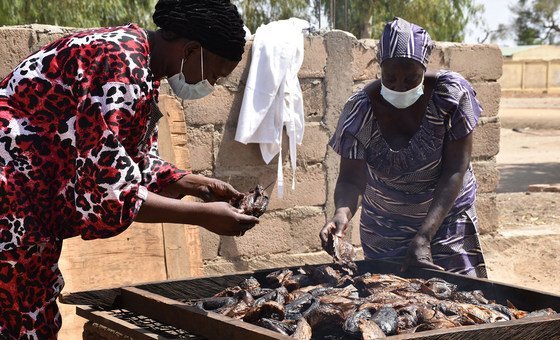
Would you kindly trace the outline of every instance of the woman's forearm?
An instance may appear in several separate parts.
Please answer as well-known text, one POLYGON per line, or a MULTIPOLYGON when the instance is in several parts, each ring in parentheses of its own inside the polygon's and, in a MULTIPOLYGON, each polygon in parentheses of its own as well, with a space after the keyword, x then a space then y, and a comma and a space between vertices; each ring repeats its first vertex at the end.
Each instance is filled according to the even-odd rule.
POLYGON ((187 195, 192 196, 200 197, 203 190, 202 190, 207 184, 207 179, 205 176, 193 174, 187 174, 179 180, 175 182, 170 184, 161 191, 160 194, 167 197, 182 197, 187 195))
POLYGON ((435 191, 433 200, 426 217, 421 227, 418 232, 418 235, 426 238, 431 241, 445 218, 448 214, 457 198, 462 186, 465 172, 456 172, 448 175, 444 174, 438 183, 435 191))
POLYGON ((349 220, 354 216, 360 204, 363 191, 357 184, 350 182, 338 181, 336 186, 334 196, 335 210, 344 212, 349 220))
POLYGON ((149 192, 147 198, 143 203, 135 219, 136 222, 147 223, 167 223, 190 224, 199 225, 201 212, 203 212, 205 208, 204 203, 193 202, 189 202, 171 198, 149 192))

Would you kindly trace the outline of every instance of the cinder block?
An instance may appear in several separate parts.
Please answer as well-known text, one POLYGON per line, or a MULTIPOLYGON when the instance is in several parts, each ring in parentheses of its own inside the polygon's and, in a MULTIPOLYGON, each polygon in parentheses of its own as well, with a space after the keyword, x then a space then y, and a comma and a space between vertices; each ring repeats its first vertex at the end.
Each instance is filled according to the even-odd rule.
POLYGON ((495 159, 488 161, 476 161, 472 163, 474 172, 478 185, 478 193, 490 193, 495 192, 497 187, 499 183, 500 175, 498 168, 497 168, 495 159))
POLYGON ((320 122, 323 118, 325 114, 325 90, 324 81, 321 79, 315 79, 310 78, 306 79, 300 79, 300 84, 302 89, 302 93, 304 104, 304 110, 305 118, 306 122, 320 122))
POLYGON ((34 32, 35 36, 33 41, 30 47, 31 51, 36 51, 48 44, 81 29, 75 28, 63 27, 48 25, 37 24, 33 24, 29 26, 34 32))
MULTIPOLYGON (((372 39, 365 39, 354 41, 352 51, 353 54, 352 71, 354 81, 377 79, 380 72, 380 69, 377 56, 378 51, 377 48, 377 41, 372 39)), ((340 67, 347 67, 344 65, 340 65, 340 67)))
POLYGON ((29 28, 4 27, 0 27, 0 46, 3 46, 0 49, 0 79, 2 79, 8 75, 20 62, 31 53, 30 46, 33 41, 33 31, 29 28))
POLYGON ((446 68, 445 60, 444 49, 447 43, 442 43, 438 42, 434 44, 436 45, 432 51, 427 68, 429 72, 436 72, 442 69, 446 68))
POLYGON ((247 41, 242 59, 237 66, 232 72, 231 74, 224 78, 219 81, 219 84, 224 86, 232 90, 238 89, 240 85, 245 86, 250 67, 252 51, 252 41, 247 41))
POLYGON ((208 261, 204 261, 204 274, 208 276, 216 276, 234 273, 238 272, 249 271, 249 266, 247 261, 239 258, 232 260, 220 257, 216 258, 218 259, 208 261))
POLYGON ((203 261, 212 260, 216 259, 218 257, 218 253, 220 244, 220 236, 207 230, 206 228, 199 228, 200 232, 201 246, 202 257, 203 261))
POLYGON ((500 134, 500 123, 496 117, 489 118, 481 118, 478 125, 474 131, 473 140, 473 145, 472 158, 476 160, 488 159, 498 154, 499 150, 500 134))
POLYGON ((296 207, 285 212, 290 222, 291 230, 291 237, 292 241, 290 249, 290 253, 304 253, 321 250, 321 243, 319 237, 319 232, 325 223, 326 219, 325 214, 322 207, 296 207))
POLYGON ((325 158, 327 150, 329 138, 328 132, 326 130, 320 123, 309 123, 305 125, 305 131, 303 141, 301 146, 298 146, 298 163, 305 164, 323 162, 325 158))
POLYGON ((277 193, 276 172, 277 174, 277 160, 273 160, 270 165, 265 166, 222 168, 216 168, 215 176, 230 183, 237 189, 241 191, 247 191, 255 187, 256 184, 260 184, 265 187, 273 183, 267 191, 271 199, 268 207, 268 211, 278 210, 292 208, 298 206, 323 206, 326 201, 326 174, 323 164, 315 164, 304 167, 298 167, 296 171, 296 183, 295 190, 291 189, 292 172, 288 165, 284 164, 284 196, 282 199, 278 198, 277 193))
POLYGON ((483 194, 477 194, 476 204, 476 208, 479 222, 479 234, 488 234, 493 232, 497 230, 499 225, 499 214, 497 206, 496 198, 496 194, 483 194))
POLYGON ((260 217, 260 223, 250 230, 242 237, 222 237, 221 240, 219 255, 226 258, 251 257, 269 254, 284 253, 290 251, 291 239, 291 229, 289 221, 283 217, 281 213, 268 213, 260 217))
POLYGON ((493 117, 498 115, 500 105, 501 91, 501 85, 497 82, 474 82, 470 84, 472 85, 477 95, 477 98, 481 104, 483 110, 482 117, 493 117))
POLYGON ((264 256, 253 258, 248 261, 248 266, 250 271, 258 270, 276 268, 295 267, 300 266, 332 263, 332 257, 324 251, 318 251, 318 252, 299 254, 277 254, 273 256, 264 256))
POLYGON ((261 155, 259 144, 255 143, 243 144, 234 140, 236 131, 234 127, 225 126, 223 133, 216 132, 214 135, 214 157, 216 167, 228 167, 259 166, 266 165, 261 155))
POLYGON ((188 148, 190 155, 189 166, 194 171, 199 171, 213 169, 213 143, 214 133, 213 126, 209 125, 201 128, 187 128, 187 143, 186 147, 188 148))
POLYGON ((226 87, 217 85, 213 94, 198 100, 182 100, 186 119, 188 126, 198 126, 210 124, 216 124, 221 125, 226 124, 231 118, 236 120, 239 113, 243 96, 242 92, 233 92, 227 89, 226 87), (233 117, 230 117, 230 113, 233 113, 233 117))
POLYGON ((324 40, 322 36, 312 36, 304 38, 304 58, 303 63, 298 74, 299 78, 323 78, 325 75, 325 70, 327 57, 327 53, 324 40))
POLYGON ((279 209, 285 209, 300 206, 323 206, 326 202, 326 174, 323 164, 315 164, 304 168, 298 167, 296 171, 296 181, 295 190, 291 190, 291 170, 288 166, 284 168, 284 197, 280 200, 277 195, 277 188, 275 183, 273 186, 269 208, 272 210, 279 209))
POLYGON ((496 80, 500 78, 502 74, 502 69, 503 59, 500 48, 496 45, 482 44, 472 45, 474 44, 451 44, 444 49, 446 66, 451 70, 462 74, 466 79, 473 80, 496 80))

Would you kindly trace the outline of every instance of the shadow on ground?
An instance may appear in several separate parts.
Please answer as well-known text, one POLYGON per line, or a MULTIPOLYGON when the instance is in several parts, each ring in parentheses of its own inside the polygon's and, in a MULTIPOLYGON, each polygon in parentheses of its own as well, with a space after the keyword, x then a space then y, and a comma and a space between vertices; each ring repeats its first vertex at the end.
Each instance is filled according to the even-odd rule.
POLYGON ((528 191, 528 186, 534 184, 555 184, 560 183, 560 163, 556 162, 550 163, 513 164, 501 164, 497 166, 500 172, 500 180, 497 191, 499 193, 524 192, 528 191))

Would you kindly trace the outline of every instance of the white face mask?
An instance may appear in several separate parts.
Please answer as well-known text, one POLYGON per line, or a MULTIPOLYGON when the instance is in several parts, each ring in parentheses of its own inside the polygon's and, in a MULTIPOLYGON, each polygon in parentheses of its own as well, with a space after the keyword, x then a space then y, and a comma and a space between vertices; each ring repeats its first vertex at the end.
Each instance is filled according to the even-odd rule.
POLYGON ((187 83, 184 75, 182 71, 183 67, 184 59, 182 59, 180 72, 172 77, 168 78, 168 82, 173 91, 179 98, 189 100, 199 99, 204 97, 210 94, 214 91, 214 87, 204 78, 204 66, 203 62, 202 47, 201 50, 201 62, 202 80, 195 84, 191 84, 187 83))
POLYGON ((423 76, 422 80, 418 86, 410 90, 403 92, 395 91, 385 87, 382 82, 381 92, 381 96, 388 102, 395 107, 399 109, 403 109, 409 107, 415 103, 423 94, 424 84, 423 86, 424 78, 423 76))

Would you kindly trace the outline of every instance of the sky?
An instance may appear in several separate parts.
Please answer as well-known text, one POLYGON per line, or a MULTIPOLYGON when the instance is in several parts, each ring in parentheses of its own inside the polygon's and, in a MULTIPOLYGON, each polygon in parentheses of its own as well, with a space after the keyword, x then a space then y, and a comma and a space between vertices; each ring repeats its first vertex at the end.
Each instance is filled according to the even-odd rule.
MULTIPOLYGON (((475 3, 485 5, 485 11, 482 16, 487 26, 491 29, 495 29, 500 24, 505 24, 509 25, 513 19, 513 15, 509 9, 510 5, 514 5, 519 1, 515 0, 475 0, 475 3)), ((465 38, 465 42, 470 43, 476 43, 485 36, 484 29, 481 27, 475 27, 471 25, 467 27, 467 33, 465 38)), ((509 39, 497 42, 502 45, 506 45, 510 46, 515 44, 513 40, 510 37, 509 39)))

